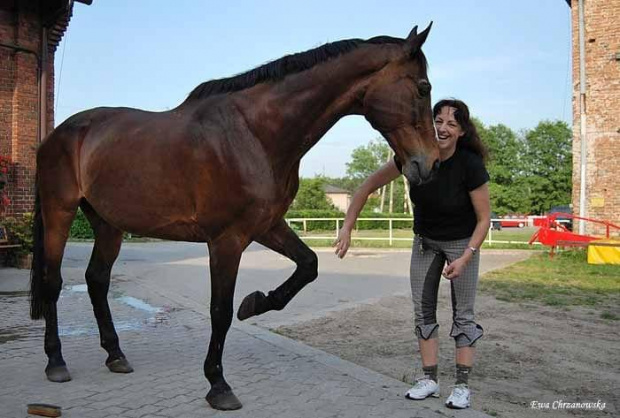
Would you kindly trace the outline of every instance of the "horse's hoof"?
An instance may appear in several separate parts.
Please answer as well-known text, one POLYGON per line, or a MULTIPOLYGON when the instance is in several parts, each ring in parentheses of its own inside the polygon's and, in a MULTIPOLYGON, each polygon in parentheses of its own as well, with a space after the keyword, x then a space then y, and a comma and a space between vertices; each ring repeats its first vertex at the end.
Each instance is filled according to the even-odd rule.
POLYGON ((60 383, 70 381, 71 379, 70 373, 65 365, 60 366, 47 367, 45 371, 48 380, 54 382, 60 383))
POLYGON ((240 320, 244 320, 253 316, 262 314, 268 310, 269 302, 267 298, 263 292, 259 291, 255 291, 245 297, 240 306, 236 317, 240 320))
POLYGON ((126 358, 122 357, 105 364, 112 373, 131 373, 134 371, 132 367, 126 358))
POLYGON ((243 408, 241 403, 231 390, 229 390, 222 392, 215 392, 212 388, 206 396, 206 399, 212 408, 219 410, 237 410, 243 408))

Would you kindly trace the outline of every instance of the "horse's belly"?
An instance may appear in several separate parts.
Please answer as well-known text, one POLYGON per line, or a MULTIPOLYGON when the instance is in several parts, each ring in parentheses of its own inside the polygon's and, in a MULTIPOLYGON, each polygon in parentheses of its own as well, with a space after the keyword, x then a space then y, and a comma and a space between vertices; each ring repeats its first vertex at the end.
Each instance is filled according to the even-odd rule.
POLYGON ((251 200, 234 194, 221 193, 213 195, 203 193, 198 196, 189 189, 178 187, 165 192, 158 192, 152 188, 124 188, 104 186, 91 188, 84 193, 86 199, 99 215, 109 223, 122 230, 141 236, 183 241, 205 242, 235 224, 242 223, 249 234, 256 229, 264 229, 266 214, 257 210, 251 200))

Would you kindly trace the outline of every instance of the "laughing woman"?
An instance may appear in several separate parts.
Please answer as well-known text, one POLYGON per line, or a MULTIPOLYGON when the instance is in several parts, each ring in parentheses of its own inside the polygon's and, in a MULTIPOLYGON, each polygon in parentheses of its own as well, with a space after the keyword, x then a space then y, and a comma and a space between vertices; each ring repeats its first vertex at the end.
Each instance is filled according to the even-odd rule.
MULTIPOLYGON (((410 194, 414 207, 414 241, 411 262, 410 278, 415 315, 415 331, 418 338, 424 374, 406 394, 406 398, 419 400, 431 396, 438 397, 440 392, 438 380, 438 327, 436 316, 438 288, 442 276, 450 281, 452 298, 453 320, 450 336, 454 338, 456 347, 456 383, 446 402, 447 407, 460 409, 470 407, 470 391, 468 385, 468 377, 474 362, 474 345, 483 334, 483 328, 474 321, 474 304, 479 272, 479 249, 484 240, 490 225, 489 176, 484 164, 486 152, 470 116, 468 106, 460 100, 450 99, 439 102, 432 108, 437 132, 441 164, 436 176, 431 182, 421 185, 410 184, 410 194)), ((395 158, 368 177, 355 193, 336 243, 336 253, 340 258, 344 257, 350 245, 352 228, 370 193, 401 176, 401 163, 395 158)))

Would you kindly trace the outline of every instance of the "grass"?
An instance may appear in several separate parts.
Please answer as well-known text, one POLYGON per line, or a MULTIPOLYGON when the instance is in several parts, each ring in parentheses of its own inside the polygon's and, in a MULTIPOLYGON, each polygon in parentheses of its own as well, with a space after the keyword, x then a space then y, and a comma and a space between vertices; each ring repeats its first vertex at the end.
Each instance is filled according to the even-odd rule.
POLYGON ((619 320, 620 318, 618 315, 605 311, 600 314, 601 319, 614 320, 619 320))
POLYGON ((500 300, 514 302, 523 302, 530 301, 558 307, 579 306, 594 307, 601 312, 600 316, 604 319, 615 320, 620 319, 618 310, 620 305, 620 265, 587 265, 586 250, 573 250, 559 253, 551 260, 547 252, 536 254, 524 261, 512 265, 503 269, 490 272, 484 275, 479 284, 480 290, 493 294, 500 300))

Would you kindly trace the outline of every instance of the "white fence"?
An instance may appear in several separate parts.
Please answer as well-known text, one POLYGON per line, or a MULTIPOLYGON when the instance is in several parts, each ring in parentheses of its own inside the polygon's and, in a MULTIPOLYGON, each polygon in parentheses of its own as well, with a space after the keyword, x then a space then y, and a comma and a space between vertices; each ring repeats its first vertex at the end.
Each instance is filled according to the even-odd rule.
MULTIPOLYGON (((393 232, 394 228, 394 222, 411 222, 413 218, 358 218, 357 221, 384 221, 388 223, 388 237, 352 237, 353 240, 378 241, 388 241, 391 247, 394 241, 413 241, 413 236, 403 238, 394 236, 393 232)), ((286 221, 290 226, 294 223, 301 223, 305 234, 307 231, 307 223, 310 221, 333 221, 335 226, 335 234, 327 236, 303 236, 302 239, 313 240, 335 240, 337 236, 344 218, 287 218, 286 221)), ((494 230, 490 228, 486 238, 485 243, 491 246, 494 244, 528 244, 528 241, 501 240, 493 239, 494 230)), ((501 220, 499 219, 492 219, 490 225, 501 220)), ((534 245, 541 245, 535 241, 534 245)))

